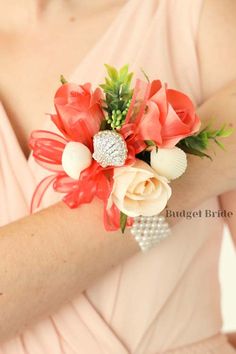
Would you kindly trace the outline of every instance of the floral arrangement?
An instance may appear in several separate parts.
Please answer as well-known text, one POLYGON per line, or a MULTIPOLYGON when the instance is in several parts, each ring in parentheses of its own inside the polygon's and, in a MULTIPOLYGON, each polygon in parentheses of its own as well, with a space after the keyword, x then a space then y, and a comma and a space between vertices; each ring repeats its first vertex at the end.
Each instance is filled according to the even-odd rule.
POLYGON ((164 209, 171 195, 171 181, 181 176, 187 168, 187 159, 186 154, 193 154, 202 157, 211 157, 206 153, 210 139, 222 147, 219 137, 226 137, 231 134, 231 129, 224 126, 217 130, 213 130, 208 127, 200 131, 201 122, 189 97, 179 91, 171 89, 158 80, 150 81, 146 75, 147 81, 137 80, 133 89, 131 83, 133 74, 129 72, 127 65, 118 70, 106 64, 108 75, 103 84, 93 91, 90 83, 80 85, 69 83, 61 76, 62 85, 55 94, 54 102, 56 113, 50 116, 62 135, 43 130, 32 131, 29 142, 34 157, 37 162, 52 173, 41 181, 37 187, 33 196, 31 207, 32 212, 39 207, 44 194, 48 187, 52 184, 54 191, 63 193, 63 201, 71 208, 76 208, 85 203, 90 203, 96 197, 102 200, 104 205, 104 225, 106 230, 116 230, 120 228, 124 232, 126 226, 132 226, 135 217, 159 215, 164 209))

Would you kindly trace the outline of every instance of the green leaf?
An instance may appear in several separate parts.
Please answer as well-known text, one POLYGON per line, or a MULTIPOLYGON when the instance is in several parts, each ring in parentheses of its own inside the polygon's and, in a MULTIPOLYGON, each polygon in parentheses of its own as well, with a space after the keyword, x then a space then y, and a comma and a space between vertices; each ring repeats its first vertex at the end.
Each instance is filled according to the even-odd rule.
POLYGON ((195 136, 191 136, 184 139, 184 141, 185 145, 194 149, 201 150, 205 150, 207 147, 208 143, 208 139, 206 134, 204 132, 203 135, 199 135, 201 134, 195 136))
POLYGON ((141 69, 140 69, 146 79, 149 84, 150 82, 150 80, 147 74, 146 73, 142 67, 141 69))
POLYGON ((126 227, 127 221, 128 216, 122 212, 120 212, 120 227, 123 234, 124 232, 126 227))
POLYGON ((212 160, 211 156, 207 154, 202 151, 197 149, 190 146, 185 145, 184 138, 182 141, 177 144, 177 148, 178 147, 184 151, 185 153, 195 155, 201 157, 201 158, 206 157, 210 159, 211 160, 212 160))
POLYGON ((120 70, 119 73, 119 77, 121 81, 124 81, 128 74, 128 65, 124 65, 120 70))
POLYGON ((216 139, 214 139, 215 143, 223 150, 225 150, 225 148, 223 144, 216 139))
POLYGON ((60 81, 62 85, 67 83, 67 81, 63 75, 60 75, 60 81))
POLYGON ((107 78, 105 78, 105 82, 106 86, 110 86, 112 83, 112 81, 107 78))
POLYGON ((108 123, 108 129, 120 129, 125 120, 130 103, 132 97, 133 91, 130 87, 130 84, 133 74, 128 72, 128 65, 124 65, 119 71, 110 65, 106 64, 105 66, 107 70, 109 78, 105 78, 105 83, 101 84, 100 86, 103 90, 105 94, 105 105, 107 108, 106 110, 108 114, 106 118, 108 123), (118 119, 121 115, 122 119, 118 121, 118 119))
POLYGON ((156 143, 152 140, 145 140, 146 145, 149 146, 156 146, 156 143))
POLYGON ((128 84, 126 85, 130 85, 133 75, 133 73, 129 73, 127 76, 126 82, 128 84))
POLYGON ((209 123, 207 127, 206 127, 197 134, 188 137, 181 140, 177 146, 178 146, 187 153, 195 155, 202 157, 206 157, 211 158, 208 154, 205 153, 208 147, 210 140, 213 140, 221 149, 225 149, 223 144, 217 139, 215 138, 224 138, 229 136, 232 134, 233 130, 231 127, 227 127, 227 125, 223 124, 220 129, 215 129, 217 130, 210 129, 211 125, 209 123))
POLYGON ((234 129, 233 128, 229 128, 227 129, 221 130, 217 135, 217 136, 224 137, 228 137, 233 133, 234 129))
POLYGON ((118 72, 115 67, 113 67, 107 64, 105 64, 105 66, 109 75, 112 80, 117 80, 118 78, 118 72))
POLYGON ((100 131, 106 130, 107 125, 107 121, 105 119, 103 120, 102 121, 100 127, 100 131))

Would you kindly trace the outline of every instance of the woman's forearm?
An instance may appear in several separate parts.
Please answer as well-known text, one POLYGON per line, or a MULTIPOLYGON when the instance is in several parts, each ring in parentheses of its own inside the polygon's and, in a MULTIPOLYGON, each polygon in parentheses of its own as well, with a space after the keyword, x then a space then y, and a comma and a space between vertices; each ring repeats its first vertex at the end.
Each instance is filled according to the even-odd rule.
POLYGON ((82 206, 79 210, 72 210, 60 203, 35 214, 0 228, 0 342, 20 331, 35 320, 52 313, 64 302, 86 289, 95 279, 133 254, 138 250, 137 244, 129 235, 122 237, 120 232, 108 233, 104 232, 102 212, 102 205, 97 200, 91 204, 82 206))
MULTIPOLYGON (((138 251, 138 246, 128 232, 123 237, 120 232, 110 233, 104 232, 102 212, 102 205, 97 200, 88 205, 84 205, 76 210, 72 210, 60 203, 35 214, 0 228, 0 342, 21 331, 32 322, 53 312, 62 304, 89 287, 94 280, 138 251)), ((235 161, 236 149, 235 134, 224 141, 228 152, 218 150, 213 162, 207 159, 200 159, 193 156, 189 157, 189 166, 185 175, 173 183, 173 194, 168 205, 171 209, 191 209, 211 196, 220 194, 236 187, 236 165, 235 161)), ((221 121, 216 122, 217 126, 226 121, 232 124, 235 120, 236 103, 232 96, 234 89, 230 88, 219 94, 204 104, 200 109, 200 116, 206 119, 213 116, 220 117, 221 121)), ((172 224, 178 221, 173 219, 172 224)))

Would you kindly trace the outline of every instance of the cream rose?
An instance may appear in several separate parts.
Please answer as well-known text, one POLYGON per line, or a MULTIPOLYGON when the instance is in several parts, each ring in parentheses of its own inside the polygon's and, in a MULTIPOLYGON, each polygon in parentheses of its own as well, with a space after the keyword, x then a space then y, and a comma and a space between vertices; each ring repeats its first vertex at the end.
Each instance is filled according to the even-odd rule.
POLYGON ((148 164, 138 159, 134 165, 114 169, 114 185, 109 199, 108 208, 114 203, 122 212, 131 217, 135 217, 140 215, 149 216, 155 215, 159 213, 164 209, 171 194, 171 189, 166 178, 157 174, 148 164))

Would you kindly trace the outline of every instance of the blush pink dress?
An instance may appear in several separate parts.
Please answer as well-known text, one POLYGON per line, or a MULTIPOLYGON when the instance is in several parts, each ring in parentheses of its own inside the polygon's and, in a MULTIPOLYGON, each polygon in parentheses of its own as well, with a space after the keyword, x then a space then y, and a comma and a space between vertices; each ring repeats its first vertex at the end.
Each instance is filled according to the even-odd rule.
MULTIPOLYGON (((173 236, 147 254, 138 254, 106 274, 84 293, 66 304, 55 314, 27 329, 19 336, 0 345, 0 354, 156 354, 160 353, 185 354, 197 353, 231 354, 236 353, 221 333, 220 292, 218 276, 218 264, 222 233, 222 221, 201 219, 183 220, 173 229, 173 236)), ((144 68, 150 78, 159 78, 167 83, 170 87, 182 90, 191 96, 197 106, 202 100, 196 40, 202 0, 129 0, 105 34, 79 65, 72 78, 77 83, 91 82, 95 85, 101 82, 104 76, 103 63, 109 63, 119 67, 126 63, 142 77, 140 68, 144 68)), ((27 162, 22 151, 3 107, 0 107, 0 225, 6 224, 29 213, 29 206, 33 191, 37 183, 47 173, 33 162, 32 155, 27 162)), ((217 199, 211 199, 198 207, 204 209, 218 209, 217 199)), ((49 192, 44 202, 44 207, 59 200, 59 196, 49 192)), ((39 128, 56 130, 47 117, 42 117, 42 124, 39 128)))

